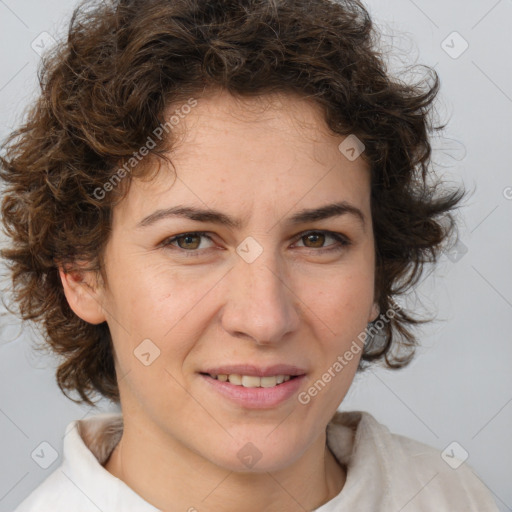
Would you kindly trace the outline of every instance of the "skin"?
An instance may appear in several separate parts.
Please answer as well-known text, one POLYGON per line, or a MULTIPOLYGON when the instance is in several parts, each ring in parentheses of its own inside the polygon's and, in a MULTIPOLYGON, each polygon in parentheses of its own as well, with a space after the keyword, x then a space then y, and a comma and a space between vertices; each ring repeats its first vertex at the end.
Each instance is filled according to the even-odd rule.
POLYGON ((111 236, 105 250, 106 284, 90 272, 60 273, 67 299, 76 314, 92 324, 107 321, 113 339, 124 424, 123 437, 104 467, 161 510, 236 511, 312 511, 341 492, 347 474, 326 446, 325 428, 350 387, 359 363, 359 353, 306 406, 294 396, 275 408, 250 409, 234 404, 210 389, 198 372, 213 364, 247 363, 265 366, 277 363, 294 364, 308 371, 300 391, 308 390, 379 314, 374 301, 374 242, 370 206, 370 172, 362 157, 350 162, 337 148, 345 137, 330 133, 318 107, 309 100, 279 93, 241 101, 222 91, 205 96, 178 125, 185 137, 170 154, 176 173, 162 167, 154 180, 134 179, 125 199, 114 208, 111 236), (215 209, 247 222, 241 229, 176 217, 164 219, 142 229, 136 225, 150 213, 180 204, 215 209), (365 224, 349 214, 299 225, 287 225, 287 219, 299 210, 345 200, 363 213, 365 224), (236 248, 251 235, 264 250, 251 264, 238 255, 236 248), (159 356, 146 367, 133 352, 147 338, 160 350, 159 356), (263 457, 250 469, 236 455, 247 442, 254 443, 263 457), (326 230, 345 235, 352 243, 341 247, 328 234, 316 240, 302 232, 326 230), (212 239, 199 237, 163 246, 162 242, 176 235, 205 230, 212 239), (186 258, 192 247, 199 256, 186 258), (340 250, 321 252, 330 246, 340 250))

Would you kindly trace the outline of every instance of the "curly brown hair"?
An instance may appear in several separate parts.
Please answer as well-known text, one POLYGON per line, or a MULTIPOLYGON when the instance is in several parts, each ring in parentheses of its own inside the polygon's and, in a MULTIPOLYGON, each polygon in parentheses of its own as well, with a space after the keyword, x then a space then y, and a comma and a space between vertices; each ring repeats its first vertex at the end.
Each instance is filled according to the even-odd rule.
MULTIPOLYGON (((435 262, 456 227, 453 212, 465 193, 461 189, 445 190, 432 173, 430 133, 445 126, 434 126, 431 117, 440 82, 436 71, 424 65, 425 77, 412 85, 390 76, 378 45, 378 34, 365 7, 357 0, 115 0, 108 2, 83 2, 73 13, 67 38, 44 57, 39 73, 41 93, 21 127, 11 133, 5 140, 0 173, 5 187, 2 205, 3 225, 12 243, 1 252, 11 269, 13 298, 21 318, 39 323, 50 350, 64 358, 55 374, 60 388, 69 399, 94 405, 89 396, 96 392, 119 403, 112 340, 106 322, 94 326, 74 315, 65 297, 57 266, 84 261, 103 275, 102 254, 109 236, 112 210, 123 188, 125 193, 133 176, 146 176, 149 166, 137 166, 123 180, 124 187, 114 187, 99 197, 97 191, 104 186, 165 121, 165 108, 220 88, 240 97, 254 97, 280 91, 310 98, 322 109, 327 126, 337 135, 355 134, 366 147, 362 155, 371 168, 371 203, 376 251, 375 297, 382 313, 395 306, 395 315, 384 324, 382 334, 365 346, 359 369, 379 360, 392 369, 407 365, 418 342, 412 327, 425 321, 396 306, 393 298, 408 291, 421 278, 425 263, 435 262), (82 399, 74 400, 65 391, 76 390, 82 399)), ((176 138, 172 130, 149 150, 150 159, 165 159, 176 138)))

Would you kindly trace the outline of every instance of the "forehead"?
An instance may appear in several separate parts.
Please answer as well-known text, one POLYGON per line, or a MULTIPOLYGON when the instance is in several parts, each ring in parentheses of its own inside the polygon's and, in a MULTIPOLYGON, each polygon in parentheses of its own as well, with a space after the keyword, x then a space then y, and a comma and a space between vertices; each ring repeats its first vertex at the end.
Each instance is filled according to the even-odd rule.
MULTIPOLYGON (((354 202, 362 209, 369 208, 369 171, 367 163, 361 157, 352 161, 343 156, 338 147, 345 137, 332 133, 327 127, 320 107, 310 100, 292 95, 277 94, 258 98, 237 98, 223 91, 197 100, 197 104, 180 117, 173 136, 176 143, 168 155, 174 168, 162 166, 154 179, 148 180, 133 179, 127 198, 114 210, 114 217, 130 217, 132 223, 157 207, 169 207, 179 203, 236 212, 236 216, 247 220, 254 215, 283 215, 286 211, 344 200, 354 202)), ((181 108, 175 103, 167 109, 167 118, 181 108)))

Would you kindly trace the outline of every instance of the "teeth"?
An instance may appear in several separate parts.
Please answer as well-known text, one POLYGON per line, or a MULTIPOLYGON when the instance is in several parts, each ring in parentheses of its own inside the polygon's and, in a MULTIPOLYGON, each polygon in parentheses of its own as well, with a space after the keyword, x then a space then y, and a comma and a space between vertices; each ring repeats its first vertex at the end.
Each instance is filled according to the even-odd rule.
POLYGON ((242 385, 242 376, 234 374, 230 374, 229 376, 228 374, 228 379, 231 384, 240 385, 242 385))
MULTIPOLYGON (((262 383, 260 378, 256 376, 242 376, 241 378, 241 382, 243 387, 257 387, 259 386, 264 387, 262 383)), ((232 382, 231 379, 231 375, 230 378, 230 383, 232 382)))
POLYGON ((209 375, 212 377, 220 381, 224 382, 228 381, 232 384, 249 388, 260 387, 268 388, 269 387, 273 387, 284 382, 287 382, 292 377, 289 375, 282 375, 261 377, 244 375, 232 374, 229 375, 223 374, 216 375, 209 375))

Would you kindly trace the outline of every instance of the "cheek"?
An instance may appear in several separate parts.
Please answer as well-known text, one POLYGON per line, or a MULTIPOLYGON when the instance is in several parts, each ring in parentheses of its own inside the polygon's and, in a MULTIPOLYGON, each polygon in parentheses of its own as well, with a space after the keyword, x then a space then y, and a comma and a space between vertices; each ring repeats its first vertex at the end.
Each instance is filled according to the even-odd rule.
POLYGON ((116 316, 117 320, 139 336, 164 339, 171 329, 196 308, 204 294, 205 286, 204 279, 200 280, 180 269, 171 267, 165 264, 148 265, 148 261, 141 262, 134 258, 135 262, 127 258, 119 261, 117 266, 112 268, 111 277, 112 298, 110 304, 112 314, 116 316))
POLYGON ((373 273, 370 268, 356 270, 352 267, 351 271, 335 273, 336 277, 325 281, 323 289, 317 289, 311 309, 319 318, 313 321, 317 327, 316 336, 320 364, 317 368, 317 373, 304 399, 314 401, 314 407, 327 410, 338 407, 351 385, 363 351, 363 336, 368 324, 368 317, 373 301, 373 273))
POLYGON ((304 280, 302 286, 298 289, 309 289, 311 293, 304 295, 304 302, 336 333, 351 331, 350 326, 362 328, 366 326, 369 312, 373 303, 374 293, 374 278, 371 269, 361 270, 343 269, 338 272, 334 271, 326 278, 321 281, 312 282, 308 279, 304 280))
POLYGON ((351 385, 358 367, 363 349, 363 335, 368 323, 368 317, 373 298, 373 276, 365 274, 338 275, 337 279, 327 281, 323 290, 318 290, 310 307, 318 318, 312 321, 317 327, 315 336, 319 363, 314 377, 302 399, 310 401, 315 409, 329 411, 338 407, 351 385))
POLYGON ((155 411, 162 407, 172 398, 175 410, 186 406, 187 395, 183 391, 184 382, 182 372, 182 365, 200 334, 198 330, 198 322, 190 321, 204 291, 202 287, 184 282, 167 272, 158 271, 154 268, 146 267, 144 272, 124 273, 118 269, 115 277, 117 282, 115 311, 117 317, 109 323, 114 341, 119 369, 118 375, 122 378, 119 383, 120 390, 125 396, 125 401, 136 407, 136 403, 145 404, 155 411))

